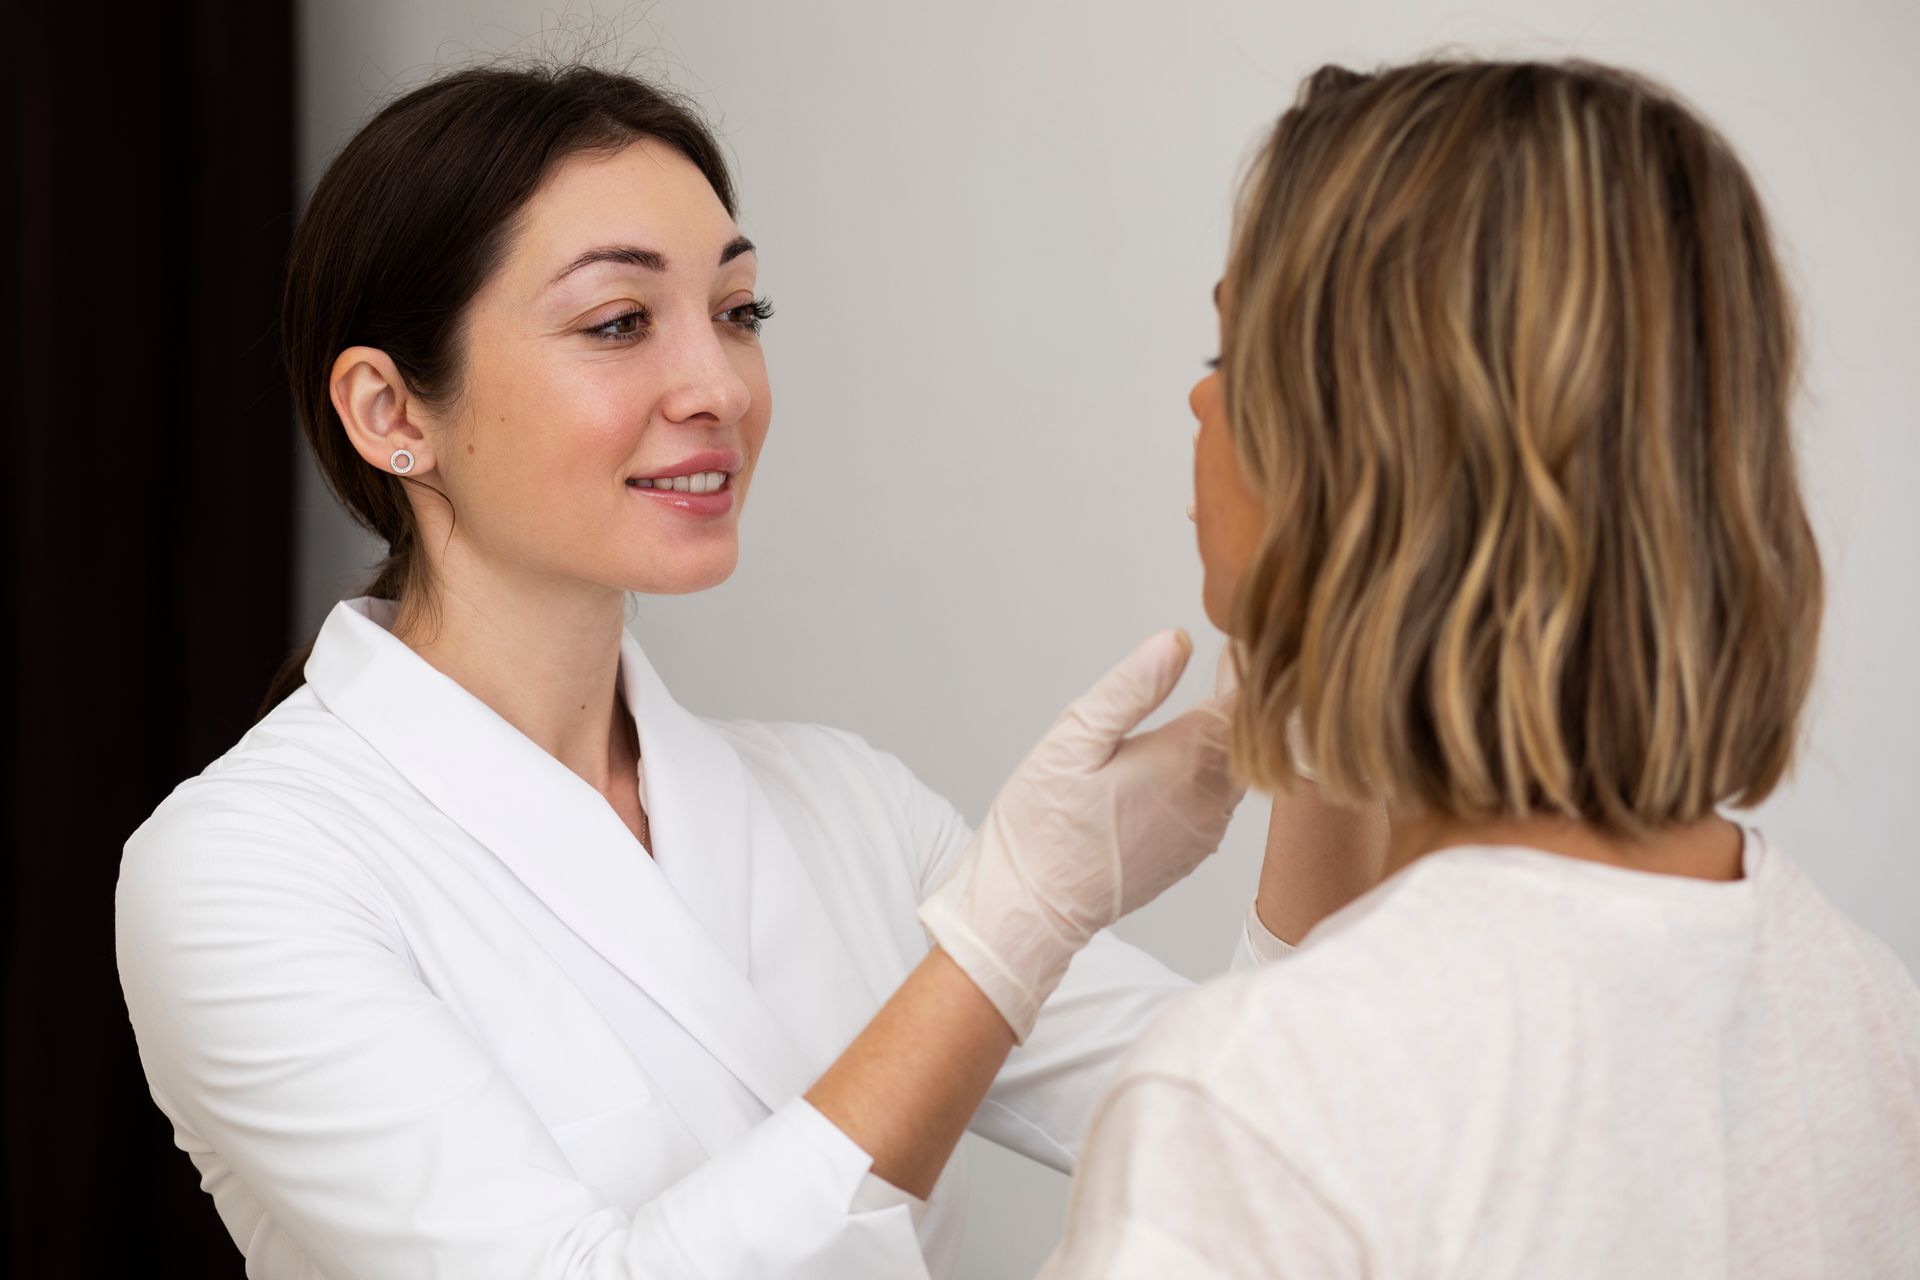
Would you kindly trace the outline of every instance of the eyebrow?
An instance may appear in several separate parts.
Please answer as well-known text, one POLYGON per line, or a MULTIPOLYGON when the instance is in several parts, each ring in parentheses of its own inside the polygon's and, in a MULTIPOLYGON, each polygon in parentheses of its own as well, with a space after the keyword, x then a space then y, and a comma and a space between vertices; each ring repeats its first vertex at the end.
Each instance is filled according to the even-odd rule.
MULTIPOLYGON (((666 257, 657 251, 630 245, 608 245, 590 249, 578 256, 548 282, 547 289, 578 269, 600 263, 615 263, 639 267, 656 273, 665 272, 669 266, 666 257)), ((718 265, 723 266, 743 254, 755 251, 755 246, 745 236, 738 236, 721 250, 718 265)))

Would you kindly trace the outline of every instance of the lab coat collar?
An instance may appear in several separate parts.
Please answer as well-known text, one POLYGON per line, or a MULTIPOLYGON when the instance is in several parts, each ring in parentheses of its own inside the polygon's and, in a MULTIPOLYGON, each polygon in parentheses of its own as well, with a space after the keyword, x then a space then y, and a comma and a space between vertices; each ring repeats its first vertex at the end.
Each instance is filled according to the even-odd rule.
POLYGON ((594 788, 388 631, 393 602, 364 596, 338 603, 324 622, 304 673, 325 706, 360 734, 410 785, 504 862, 520 881, 597 952, 639 986, 772 1109, 806 1089, 815 1071, 747 978, 752 782, 733 747, 673 701, 630 633, 622 633, 621 686, 640 735, 652 841, 669 865, 656 865, 604 798, 594 788))

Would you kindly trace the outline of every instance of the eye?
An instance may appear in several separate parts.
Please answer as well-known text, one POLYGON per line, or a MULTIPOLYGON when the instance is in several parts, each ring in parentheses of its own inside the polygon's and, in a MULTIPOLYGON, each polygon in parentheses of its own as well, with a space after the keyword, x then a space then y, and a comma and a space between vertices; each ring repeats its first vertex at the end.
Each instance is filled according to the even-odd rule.
POLYGON ((1221 361, 1219 356, 1207 358, 1204 362, 1205 367, 1211 370, 1218 371, 1221 361))
POLYGON ((720 313, 726 321, 746 331, 754 333, 760 332, 763 323, 774 315, 774 310, 770 299, 762 297, 745 304, 730 308, 720 313))
POLYGON ((637 341, 644 336, 651 322, 651 314, 643 307, 634 307, 601 324, 582 331, 597 340, 612 343, 623 343, 637 341))

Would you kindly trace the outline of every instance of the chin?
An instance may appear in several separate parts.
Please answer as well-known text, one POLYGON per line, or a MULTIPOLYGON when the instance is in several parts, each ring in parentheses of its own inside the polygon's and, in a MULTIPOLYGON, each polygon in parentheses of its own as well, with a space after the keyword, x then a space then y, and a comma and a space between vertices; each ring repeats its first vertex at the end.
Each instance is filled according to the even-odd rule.
POLYGON ((738 549, 736 544, 727 548, 724 554, 717 552, 690 558, 687 562, 674 565, 664 565, 657 561, 634 567, 631 572, 623 575, 623 590, 642 594, 663 595, 691 594, 719 586, 731 577, 738 562, 738 549))
POLYGON ((1225 635, 1230 635, 1231 591, 1215 587, 1213 579, 1209 578, 1203 588, 1203 607, 1206 617, 1216 630, 1225 635))

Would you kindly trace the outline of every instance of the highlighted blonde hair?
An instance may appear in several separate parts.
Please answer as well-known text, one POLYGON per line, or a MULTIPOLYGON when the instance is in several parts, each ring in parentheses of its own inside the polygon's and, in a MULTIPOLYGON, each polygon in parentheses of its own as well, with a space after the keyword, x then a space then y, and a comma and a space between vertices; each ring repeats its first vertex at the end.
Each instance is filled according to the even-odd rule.
POLYGON ((1247 643, 1234 745, 1235 768, 1256 786, 1286 787, 1295 762, 1284 726, 1297 709, 1306 753, 1335 795, 1384 798, 1390 810, 1482 819, 1552 811, 1628 836, 1705 817, 1720 802, 1750 806, 1773 790, 1790 763, 1814 664, 1823 586, 1819 556, 1798 490, 1788 415, 1798 356, 1791 304, 1751 180, 1725 141, 1661 87, 1598 65, 1428 61, 1365 75, 1330 66, 1310 75, 1246 178, 1223 288, 1226 408, 1244 476, 1268 510, 1268 527, 1239 584, 1231 629, 1247 643))

